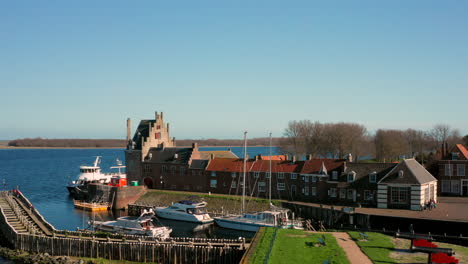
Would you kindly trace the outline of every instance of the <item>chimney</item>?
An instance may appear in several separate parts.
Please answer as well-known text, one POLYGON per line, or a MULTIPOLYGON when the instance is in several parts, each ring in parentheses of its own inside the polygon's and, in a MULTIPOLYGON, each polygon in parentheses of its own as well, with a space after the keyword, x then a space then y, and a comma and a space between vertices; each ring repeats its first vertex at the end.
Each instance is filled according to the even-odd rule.
POLYGON ((231 152, 233 150, 230 148, 228 148, 228 151, 231 152))
POLYGON ((161 112, 160 115, 161 121, 163 121, 163 112, 161 112))
POLYGON ((289 155, 288 154, 284 154, 286 162, 287 161, 289 160, 289 155))
POLYGON ((212 154, 211 152, 210 157, 209 159, 212 160, 216 157, 215 156, 213 152, 212 154))
POLYGON ((311 154, 307 154, 306 156, 306 160, 311 160, 312 159, 312 155, 311 154))
POLYGON ((131 138, 131 120, 129 117, 127 120, 127 142, 130 142, 131 138))
POLYGON ((167 132, 169 136, 169 123, 167 123, 167 132))
POLYGON ((292 163, 295 163, 296 161, 296 156, 294 155, 292 155, 292 163))
POLYGON ((198 149, 198 143, 194 142, 193 144, 192 142, 192 149, 198 149))
POLYGON ((255 161, 258 161, 260 159, 260 155, 256 155, 255 157, 255 161))
POLYGON ((155 111, 155 121, 159 120, 158 119, 158 113, 159 112, 155 111))
POLYGON ((347 162, 352 163, 353 162, 353 158, 351 153, 350 153, 348 154, 347 154, 345 158, 346 158, 347 162))

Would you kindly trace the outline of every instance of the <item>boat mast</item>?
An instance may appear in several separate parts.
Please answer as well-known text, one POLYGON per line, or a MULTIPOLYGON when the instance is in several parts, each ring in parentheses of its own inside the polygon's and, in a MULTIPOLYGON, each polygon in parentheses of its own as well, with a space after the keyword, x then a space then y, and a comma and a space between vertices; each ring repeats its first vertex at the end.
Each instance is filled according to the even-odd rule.
POLYGON ((243 183, 242 202, 242 214, 244 214, 245 210, 245 195, 246 177, 246 167, 247 149, 247 131, 245 131, 244 134, 244 151, 243 170, 243 183))
POLYGON ((270 131, 269 137, 270 135, 269 148, 269 157, 270 155, 269 162, 269 203, 271 206, 271 184, 272 178, 271 180, 272 174, 272 134, 270 131))

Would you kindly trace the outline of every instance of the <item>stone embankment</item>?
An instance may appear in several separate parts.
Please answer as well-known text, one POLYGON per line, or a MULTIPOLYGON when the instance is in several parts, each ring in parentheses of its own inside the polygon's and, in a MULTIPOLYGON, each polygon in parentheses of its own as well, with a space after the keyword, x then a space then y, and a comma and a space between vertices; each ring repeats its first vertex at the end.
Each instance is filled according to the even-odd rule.
MULTIPOLYGON (((152 207, 161 207, 168 206, 181 200, 203 200, 207 202, 207 209, 210 213, 217 214, 223 214, 230 213, 235 214, 240 212, 241 208, 241 196, 216 194, 212 194, 189 192, 172 191, 158 190, 148 190, 146 194, 140 197, 135 203, 137 205, 152 207)), ((261 211, 269 209, 269 204, 267 199, 253 198, 246 197, 246 211, 261 211)), ((274 204, 279 205, 279 201, 273 201, 274 204)))
POLYGON ((51 256, 47 253, 41 254, 30 254, 27 252, 19 250, 14 250, 4 247, 0 247, 0 256, 6 259, 13 261, 16 263, 27 264, 31 263, 40 264, 91 264, 98 263, 90 260, 87 261, 79 259, 67 257, 68 256, 51 256))

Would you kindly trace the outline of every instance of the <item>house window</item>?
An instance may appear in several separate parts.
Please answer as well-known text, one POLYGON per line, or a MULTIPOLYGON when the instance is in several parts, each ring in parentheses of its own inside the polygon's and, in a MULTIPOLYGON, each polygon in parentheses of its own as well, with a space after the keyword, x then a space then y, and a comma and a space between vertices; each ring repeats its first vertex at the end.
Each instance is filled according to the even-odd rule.
POLYGON ((355 179, 356 174, 353 170, 352 172, 348 173, 347 177, 347 181, 349 182, 353 182, 355 179))
POLYGON ((332 171, 332 180, 337 180, 338 178, 338 172, 336 171, 332 171))
POLYGON ((285 190, 285 183, 278 183, 277 185, 277 189, 280 190, 285 190))
POLYGON ((260 172, 253 172, 254 176, 254 178, 259 178, 260 174, 260 172))
POLYGON ((312 195, 315 196, 317 195, 317 191, 316 187, 312 187, 312 195))
POLYGON ((266 173, 265 178, 268 179, 270 178, 271 172, 267 172, 269 173, 266 173))
POLYGON ((449 193, 450 191, 450 181, 448 180, 442 180, 441 183, 441 192, 444 193, 449 193))
POLYGON ((445 176, 451 176, 452 174, 452 168, 451 164, 445 164, 445 176))
POLYGON ((340 190, 340 197, 341 199, 345 199, 346 197, 346 189, 342 188, 340 190))
POLYGON ((175 175, 176 171, 177 168, 175 166, 171 166, 171 174, 174 175, 175 175))
POLYGON ((347 199, 353 199, 353 189, 348 189, 347 192, 347 199))
POLYGON ((458 164, 457 167, 457 175, 460 176, 465 176, 465 165, 463 164, 458 164))
POLYGON ((236 181, 232 181, 231 184, 231 188, 237 188, 237 182, 236 181))
POLYGON ((364 190, 364 199, 367 201, 372 201, 374 198, 373 192, 369 190, 364 190))
POLYGON ((369 182, 371 183, 375 183, 377 178, 377 174, 378 173, 374 172, 370 174, 369 177, 369 182))
POLYGON ((294 194, 295 194, 297 189, 296 186, 297 185, 291 185, 291 193, 294 194))
POLYGON ((277 178, 280 179, 284 179, 284 173, 283 172, 279 172, 278 174, 277 172, 277 178))
POLYGON ((265 192, 266 183, 264 182, 259 182, 258 187, 258 192, 265 192))
POLYGON ((408 202, 408 188, 404 187, 391 187, 391 203, 394 204, 407 204, 408 202))
POLYGON ((451 153, 452 159, 453 160, 458 160, 459 158, 459 153, 457 152, 453 152, 451 153))
POLYGON ((451 193, 458 194, 460 193, 460 181, 458 180, 451 180, 451 193))
POLYGON ((309 196, 309 187, 307 186, 305 187, 303 187, 303 191, 304 195, 309 196))
POLYGON ((303 177, 302 175, 302 180, 305 182, 309 182, 309 176, 305 175, 303 177))
POLYGON ((231 176, 232 178, 236 178, 237 175, 236 172, 231 172, 231 176))
POLYGON ((180 167, 180 175, 183 175, 181 176, 185 175, 185 167, 180 167))
POLYGON ((297 173, 291 173, 290 175, 290 179, 297 179, 297 173))
POLYGON ((317 177, 315 176, 310 177, 312 178, 312 182, 317 182, 317 177))
POLYGON ((216 171, 211 171, 211 176, 214 176, 212 177, 216 176, 216 171))
POLYGON ((336 188, 330 188, 329 192, 329 196, 332 197, 337 197, 337 192, 336 188))
POLYGON ((210 187, 212 188, 216 188, 217 186, 217 181, 215 178, 214 180, 210 180, 210 187))
POLYGON ((167 167, 168 166, 164 165, 162 167, 162 173, 166 173, 168 170, 167 171, 167 167))

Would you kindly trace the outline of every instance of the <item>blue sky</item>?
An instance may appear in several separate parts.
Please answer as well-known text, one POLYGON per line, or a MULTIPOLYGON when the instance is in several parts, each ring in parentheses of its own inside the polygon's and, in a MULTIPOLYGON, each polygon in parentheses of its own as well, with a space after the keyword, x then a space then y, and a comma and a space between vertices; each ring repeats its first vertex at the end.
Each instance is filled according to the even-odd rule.
POLYGON ((428 129, 437 123, 446 123, 468 134, 467 104, 468 85, 468 1, 263 1, 0 1, 0 140, 27 137, 68 138, 124 138, 126 117, 132 118, 135 127, 138 120, 154 118, 154 111, 164 111, 166 121, 171 123, 172 135, 178 138, 242 138, 242 131, 248 130, 250 137, 266 136, 270 130, 275 137, 281 135, 289 120, 309 119, 324 122, 346 121, 364 124, 371 131, 380 128, 409 128, 428 129))

